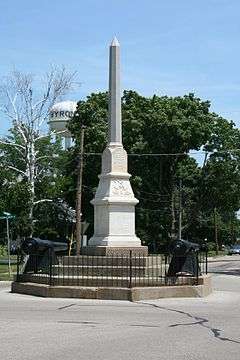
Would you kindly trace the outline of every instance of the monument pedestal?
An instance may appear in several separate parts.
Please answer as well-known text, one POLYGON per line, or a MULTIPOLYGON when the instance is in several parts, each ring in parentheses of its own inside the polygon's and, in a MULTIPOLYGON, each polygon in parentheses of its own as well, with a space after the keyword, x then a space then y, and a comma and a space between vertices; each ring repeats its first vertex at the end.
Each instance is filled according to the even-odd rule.
POLYGON ((121 247, 101 246, 89 246, 82 248, 82 252, 81 250, 82 255, 101 256, 112 256, 119 257, 123 256, 125 257, 130 256, 130 250, 131 252, 133 257, 137 257, 138 256, 143 257, 148 256, 148 247, 146 246, 130 247, 121 247))
POLYGON ((134 255, 147 255, 147 247, 141 246, 141 242, 135 233, 135 205, 139 202, 134 196, 129 180, 130 176, 127 171, 127 154, 121 144, 109 144, 102 154, 102 167, 99 184, 95 197, 91 202, 94 206, 94 235, 89 241, 89 247, 82 249, 82 253, 94 255, 130 254, 130 249, 134 255))

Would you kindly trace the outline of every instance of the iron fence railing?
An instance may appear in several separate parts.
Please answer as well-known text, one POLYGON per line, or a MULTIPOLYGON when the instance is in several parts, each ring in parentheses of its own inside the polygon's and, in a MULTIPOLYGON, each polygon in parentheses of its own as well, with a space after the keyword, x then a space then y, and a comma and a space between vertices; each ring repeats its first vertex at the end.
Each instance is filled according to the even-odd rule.
POLYGON ((131 287, 141 287, 184 285, 198 285, 202 274, 207 274, 207 253, 195 252, 187 256, 174 256, 165 254, 149 255, 151 256, 134 255, 131 250, 128 256, 124 255, 98 256, 80 255, 82 256, 56 256, 50 248, 49 251, 43 256, 36 254, 29 255, 27 262, 25 262, 25 266, 21 264, 21 258, 18 256, 16 281, 23 282, 32 282, 46 284, 52 286, 68 286, 131 287))

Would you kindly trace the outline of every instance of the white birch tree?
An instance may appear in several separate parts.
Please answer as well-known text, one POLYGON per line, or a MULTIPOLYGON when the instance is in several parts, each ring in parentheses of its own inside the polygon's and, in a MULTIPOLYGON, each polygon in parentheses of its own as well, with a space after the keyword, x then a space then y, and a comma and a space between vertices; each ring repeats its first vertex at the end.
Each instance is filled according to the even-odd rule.
POLYGON ((18 71, 13 71, 10 76, 6 77, 0 86, 0 90, 1 102, 0 109, 4 116, 11 120, 12 126, 10 134, 4 138, 0 140, 1 149, 0 152, 0 165, 14 174, 16 179, 22 179, 26 181, 29 189, 29 221, 33 229, 33 214, 34 206, 43 202, 51 201, 51 199, 45 198, 39 198, 36 194, 36 183, 45 177, 53 175, 52 171, 52 166, 54 158, 54 147, 50 146, 50 141, 46 141, 46 138, 50 139, 51 134, 47 134, 46 127, 46 122, 48 118, 50 108, 73 88, 75 84, 76 73, 69 72, 63 67, 52 67, 50 70, 37 85, 36 78, 29 74, 24 74, 18 71))

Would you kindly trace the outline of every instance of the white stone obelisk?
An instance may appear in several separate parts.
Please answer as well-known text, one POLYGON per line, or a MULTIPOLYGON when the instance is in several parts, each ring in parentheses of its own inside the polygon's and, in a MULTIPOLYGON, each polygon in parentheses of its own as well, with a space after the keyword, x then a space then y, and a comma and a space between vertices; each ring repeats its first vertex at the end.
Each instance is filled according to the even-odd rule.
MULTIPOLYGON (((135 233, 135 205, 139 202, 134 196, 129 180, 130 176, 127 167, 127 154, 122 145, 121 99, 120 76, 120 46, 118 41, 115 37, 110 45, 109 78, 109 137, 107 146, 102 155, 102 166, 99 184, 94 198, 91 202, 94 206, 94 235, 89 241, 88 246, 98 248, 106 249, 101 254, 108 253, 107 249, 111 248, 111 252, 115 248, 132 248, 136 250, 140 248, 146 252, 146 247, 141 246, 141 242, 135 233)), ((99 251, 94 253, 100 253, 99 251)))

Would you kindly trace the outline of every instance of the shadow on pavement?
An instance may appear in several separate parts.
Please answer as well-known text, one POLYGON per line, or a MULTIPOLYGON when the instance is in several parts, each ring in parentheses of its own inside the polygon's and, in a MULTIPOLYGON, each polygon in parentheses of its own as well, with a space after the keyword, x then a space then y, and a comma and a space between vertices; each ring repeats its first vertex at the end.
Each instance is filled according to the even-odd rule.
POLYGON ((227 270, 210 270, 209 273, 214 274, 230 275, 235 276, 240 276, 240 269, 231 269, 227 270))

